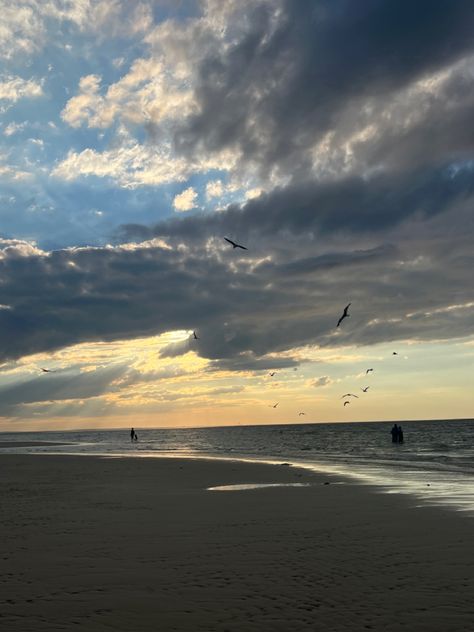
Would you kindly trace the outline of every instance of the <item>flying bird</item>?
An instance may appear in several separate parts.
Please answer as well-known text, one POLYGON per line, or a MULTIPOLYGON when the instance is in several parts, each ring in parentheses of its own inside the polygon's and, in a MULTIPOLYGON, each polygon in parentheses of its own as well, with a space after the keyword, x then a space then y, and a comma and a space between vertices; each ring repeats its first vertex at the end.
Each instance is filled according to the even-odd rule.
POLYGON ((197 335, 195 331, 193 331, 193 337, 195 340, 199 340, 200 339, 197 335))
POLYGON ((344 405, 344 407, 348 404, 352 403, 349 401, 345 401, 343 405, 344 405))
POLYGON ((276 404, 272 405, 270 405, 270 407, 274 408, 278 408, 277 407, 279 403, 278 401, 276 404))
POLYGON ((370 368, 366 370, 366 376, 369 372, 373 372, 374 369, 372 368, 370 368))
POLYGON ((361 388, 361 390, 365 393, 367 392, 370 387, 368 386, 364 388, 361 388))
POLYGON ((41 367, 41 371, 43 371, 45 373, 55 372, 57 371, 53 370, 41 367))
POLYGON ((350 317, 350 315, 348 312, 349 306, 350 308, 351 303, 349 303, 344 309, 342 316, 339 319, 337 325, 338 328, 342 322, 345 318, 350 317))
POLYGON ((392 355, 398 355, 398 353, 396 352, 392 352, 392 355))
POLYGON ((353 397, 358 398, 358 396, 354 394, 348 393, 344 395, 340 398, 342 399, 346 397, 353 397))
POLYGON ((273 377, 276 373, 277 372, 271 372, 270 371, 269 376, 273 377))
POLYGON ((305 415, 305 413, 303 412, 299 412, 299 416, 305 415))
POLYGON ((244 250, 248 250, 246 247, 239 244, 225 237, 224 238, 227 242, 233 246, 233 249, 239 248, 244 250))

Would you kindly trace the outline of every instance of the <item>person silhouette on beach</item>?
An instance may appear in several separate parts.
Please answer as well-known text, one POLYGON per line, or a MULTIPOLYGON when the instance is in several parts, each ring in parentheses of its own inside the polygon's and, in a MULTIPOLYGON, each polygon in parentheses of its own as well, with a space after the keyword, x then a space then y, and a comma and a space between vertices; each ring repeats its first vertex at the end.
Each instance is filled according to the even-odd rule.
POLYGON ((138 436, 136 432, 134 434, 134 442, 137 442, 138 440, 138 436))
POLYGON ((130 433, 130 439, 132 443, 135 439, 136 435, 134 428, 132 426, 130 433))
POLYGON ((403 431, 401 426, 398 426, 398 443, 403 443, 404 439, 403 431))
POLYGON ((392 436, 392 443, 397 443, 399 439, 399 430, 397 424, 394 424, 390 432, 392 436))

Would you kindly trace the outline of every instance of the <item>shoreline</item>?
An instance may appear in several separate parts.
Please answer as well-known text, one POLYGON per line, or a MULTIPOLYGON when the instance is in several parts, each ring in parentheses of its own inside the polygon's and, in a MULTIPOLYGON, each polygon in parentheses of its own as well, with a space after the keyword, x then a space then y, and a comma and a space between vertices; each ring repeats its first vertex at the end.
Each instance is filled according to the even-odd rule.
MULTIPOLYGON (((277 423, 244 423, 204 426, 197 425, 181 426, 172 425, 168 426, 147 426, 140 429, 143 430, 159 431, 164 430, 205 430, 216 429, 268 427, 290 426, 333 425, 356 424, 403 424, 407 423, 468 422, 474 422, 474 417, 454 417, 440 418, 436 417, 430 419, 420 418, 402 419, 398 418, 388 419, 373 419, 353 421, 340 420, 336 421, 294 421, 290 420, 277 423)), ((107 428, 101 427, 83 427, 64 430, 47 428, 41 429, 14 430, 8 429, 0 430, 0 436, 3 434, 38 434, 70 432, 74 433, 81 432, 106 432, 115 431, 127 434, 130 429, 129 425, 107 428)))
POLYGON ((394 495, 401 495, 411 502, 424 507, 434 507, 442 510, 456 513, 470 519, 474 518, 474 500, 472 496, 472 486, 468 485, 470 492, 469 498, 440 493, 436 485, 436 479, 442 472, 431 472, 427 479, 421 480, 428 472, 422 469, 418 471, 419 480, 410 478, 403 480, 407 473, 402 470, 385 471, 380 467, 377 475, 370 473, 361 465, 349 471, 347 464, 307 461, 291 458, 286 458, 258 457, 244 454, 220 455, 200 453, 161 452, 150 450, 142 450, 127 452, 69 452, 65 451, 57 452, 6 452, 1 448, 50 447, 61 447, 75 444, 43 441, 26 442, 0 442, 0 455, 20 455, 51 457, 63 456, 68 457, 86 457, 110 459, 159 459, 168 460, 173 459, 265 465, 276 467, 286 466, 309 473, 331 478, 337 477, 349 484, 371 488, 374 493, 394 495), (393 478, 394 474, 401 476, 398 480, 393 478), (435 481, 428 484, 425 480, 435 481))
POLYGON ((60 455, 3 455, 0 459, 2 473, 0 531, 3 547, 0 622, 13 632, 68 630, 79 624, 90 632, 146 632, 158 629, 191 632, 319 630, 329 632, 370 629, 457 632, 474 628, 472 598, 472 523, 456 513, 436 508, 415 506, 405 496, 379 493, 367 485, 337 484, 337 478, 288 467, 233 461, 167 458, 84 458, 60 455), (210 486, 252 483, 296 483, 310 483, 306 487, 272 487, 230 492, 206 491, 210 486))

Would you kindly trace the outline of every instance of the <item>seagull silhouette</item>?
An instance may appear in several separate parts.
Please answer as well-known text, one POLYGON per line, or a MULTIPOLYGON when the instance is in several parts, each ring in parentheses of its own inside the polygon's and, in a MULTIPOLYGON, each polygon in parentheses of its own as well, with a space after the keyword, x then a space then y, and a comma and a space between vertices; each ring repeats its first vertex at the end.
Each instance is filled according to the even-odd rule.
POLYGON ((369 372, 373 372, 374 369, 372 368, 370 368, 366 370, 366 376, 369 372))
POLYGON ((398 353, 396 352, 392 352, 392 355, 398 355, 398 353))
POLYGON ((344 395, 340 398, 342 399, 346 397, 353 397, 358 398, 358 396, 354 394, 348 393, 344 395))
POLYGON ((276 408, 278 406, 279 402, 275 403, 277 404, 271 405, 272 408, 276 408))
POLYGON ((270 371, 269 376, 273 377, 276 373, 277 372, 271 372, 270 371))
POLYGON ((343 405, 344 405, 344 407, 348 404, 352 403, 349 401, 345 401, 343 405))
POLYGON ((233 246, 233 249, 239 248, 244 250, 248 250, 247 248, 225 237, 224 238, 227 242, 233 246))
POLYGON ((199 340, 200 339, 197 335, 195 331, 193 331, 193 337, 195 340, 199 340))
POLYGON ((339 319, 337 325, 338 328, 342 322, 345 318, 350 317, 350 315, 348 312, 349 306, 350 308, 351 303, 349 303, 344 309, 342 316, 339 319))
POLYGON ((305 415, 305 413, 303 412, 299 412, 299 416, 305 415))
POLYGON ((368 386, 364 388, 361 388, 361 390, 365 393, 367 392, 370 387, 368 386))
POLYGON ((52 370, 41 367, 41 371, 46 372, 44 373, 57 372, 54 370, 52 370))

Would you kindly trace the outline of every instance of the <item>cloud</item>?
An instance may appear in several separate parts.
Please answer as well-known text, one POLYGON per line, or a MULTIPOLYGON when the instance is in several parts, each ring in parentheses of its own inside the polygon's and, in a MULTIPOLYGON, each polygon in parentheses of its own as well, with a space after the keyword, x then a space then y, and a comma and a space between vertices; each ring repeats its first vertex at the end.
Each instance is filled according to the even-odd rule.
POLYGON ((35 243, 14 239, 8 239, 0 238, 0 260, 5 259, 16 260, 14 259, 36 256, 47 256, 47 253, 38 248, 35 243))
MULTIPOLYGON (((160 223, 157 227, 142 231, 142 235, 155 236, 205 239, 217 233, 221 235, 234 234, 247 241, 254 235, 259 240, 264 234, 272 239, 284 233, 300 236, 339 234, 378 235, 414 217, 427 219, 464 204, 473 197, 474 192, 472 163, 458 165, 456 169, 444 165, 437 167, 405 172, 399 171, 375 174, 368 178, 349 176, 336 181, 306 181, 276 189, 248 202, 242 206, 232 205, 218 216, 192 217, 160 223)), ((124 233, 133 236, 136 227, 124 228, 124 233)))
POLYGON ((171 343, 165 346, 160 352, 160 358, 173 357, 177 357, 185 354, 192 350, 193 350, 192 339, 188 338, 181 341, 171 343))
POLYGON ((192 209, 197 206, 197 197, 198 195, 195 189, 191 187, 185 189, 182 193, 175 196, 173 202, 173 206, 176 211, 187 211, 192 209))
POLYGON ((0 165, 0 178, 5 178, 12 181, 18 181, 25 180, 31 177, 31 174, 14 168, 7 165, 0 165))
POLYGON ((75 128, 79 127, 83 121, 89 118, 91 110, 95 108, 99 99, 98 94, 101 78, 97 75, 88 75, 81 78, 79 85, 80 94, 69 100, 61 114, 62 119, 75 128))
POLYGON ((32 174, 16 166, 8 164, 5 164, 5 160, 9 157, 0 155, 0 178, 11 182, 28 180, 32 174))
POLYGON ((224 188, 223 184, 221 180, 215 180, 209 181, 206 185, 206 197, 208 201, 213 198, 222 196, 223 192, 224 192, 224 188))
POLYGON ((77 374, 66 371, 24 379, 18 382, 0 387, 0 415, 16 415, 17 409, 22 410, 22 405, 40 402, 47 402, 89 398, 96 397, 104 393, 114 380, 125 372, 126 368, 122 366, 110 366, 94 371, 77 374))
POLYGON ((328 376, 322 376, 312 380, 311 385, 316 388, 323 387, 330 385, 334 381, 328 376))
POLYGON ((465 135, 466 125, 474 106, 471 87, 473 76, 472 70, 474 58, 470 55, 440 69, 432 69, 405 87, 379 95, 374 96, 363 106, 359 103, 349 104, 339 118, 337 125, 313 145, 310 154, 313 173, 318 176, 337 178, 339 174, 353 172, 368 172, 372 169, 407 168, 440 161, 465 159, 470 153, 472 144, 470 137, 465 135))
POLYGON ((4 133, 4 135, 8 137, 13 135, 24 130, 27 125, 27 122, 20 123, 16 123, 12 122, 5 126, 4 133))
MULTIPOLYGON (((251 3, 202 3, 202 14, 182 21, 170 19, 148 28, 145 38, 148 56, 138 57, 117 81, 105 84, 97 74, 81 78, 78 93, 68 101, 61 115, 70 126, 108 129, 123 125, 138 135, 125 147, 100 152, 92 147, 70 153, 54 167, 53 174, 69 181, 88 175, 110 178, 121 186, 134 187, 186 180, 190 175, 217 169, 229 172, 235 181, 253 180, 246 197, 254 197, 279 185, 315 179, 337 180, 346 174, 364 178, 375 171, 412 167, 468 156, 472 142, 467 131, 472 113, 472 39, 470 35, 474 20, 472 8, 467 0, 456 0, 446 9, 445 2, 424 0, 410 11, 395 0, 374 1, 357 12, 344 0, 332 3, 259 0, 251 3), (140 126, 146 131, 155 151, 138 139, 140 126)), ((216 179, 206 189, 207 200, 223 192, 216 179)))
POLYGON ((113 0, 19 0, 13 5, 7 0, 0 0, 1 22, 1 34, 0 57, 9 60, 21 55, 29 56, 40 51, 48 41, 48 35, 52 26, 56 35, 61 32, 57 25, 64 22, 81 32, 86 32, 104 35, 129 37, 149 29, 152 22, 151 7, 148 2, 139 2, 131 4, 124 1, 113 0))
POLYGON ((32 79, 28 80, 23 79, 17 76, 1 76, 0 85, 0 100, 8 101, 15 104, 18 100, 28 98, 37 98, 43 95, 42 85, 32 79))
POLYGON ((84 123, 90 128, 106 129, 118 121, 119 123, 155 125, 162 124, 169 120, 182 119, 191 113, 194 107, 193 95, 185 81, 176 78, 159 58, 139 58, 134 61, 129 71, 118 81, 109 86, 105 92, 101 94, 101 77, 97 75, 88 75, 80 78, 78 94, 70 99, 61 113, 63 120, 73 127, 79 127, 84 123))
POLYGON ((106 177, 116 181, 119 186, 134 188, 138 186, 149 185, 154 185, 185 180, 188 173, 188 166, 185 160, 173 158, 165 148, 161 148, 159 151, 132 141, 121 147, 101 152, 91 149, 86 149, 79 153, 70 150, 65 159, 61 161, 53 168, 51 175, 66 181, 73 181, 82 176, 106 177))
POLYGON ((173 378, 181 377, 187 374, 186 370, 178 365, 168 365, 156 370, 143 371, 133 368, 126 371, 126 373, 115 380, 115 385, 120 389, 150 382, 156 382, 173 378))
POLYGON ((277 369, 294 368, 298 366, 301 360, 290 357, 264 356, 258 357, 252 352, 248 351, 239 354, 235 357, 221 360, 214 360, 210 365, 208 371, 230 371, 245 372, 264 371, 277 369))
MULTIPOLYGON (((188 339, 163 348, 161 357, 173 357, 191 350, 210 361, 214 370, 264 370, 296 365, 290 350, 307 345, 326 347, 373 344, 382 341, 446 339, 466 336, 472 332, 473 297, 466 294, 473 262, 472 231, 466 221, 472 206, 467 197, 461 205, 422 220, 411 219, 382 233, 386 244, 377 246, 372 232, 369 236, 355 228, 350 239, 329 233, 324 241, 309 236, 307 227, 275 245, 275 231, 281 230, 276 223, 271 234, 266 223, 261 228, 257 213, 253 214, 260 231, 251 242, 254 252, 234 253, 220 240, 209 240, 209 217, 185 218, 170 230, 167 222, 160 229, 168 235, 166 248, 151 243, 99 248, 76 248, 47 252, 21 241, 4 241, 1 253, 2 303, 12 308, 0 311, 0 351, 3 359, 50 351, 81 342, 123 340, 177 330, 199 330, 199 342, 188 339), (345 302, 352 301, 352 316, 339 331, 334 326, 345 302), (430 264, 405 265, 414 260, 426 261, 430 264), (285 351, 290 357, 277 357, 285 351), (448 239, 447 226, 452 226, 448 239)), ((221 214, 212 214, 216 234, 222 230, 221 214)))
POLYGON ((203 157, 196 162, 189 162, 184 158, 175 156, 166 142, 158 147, 142 144, 135 141, 125 133, 119 146, 102 152, 89 148, 79 152, 70 150, 65 158, 57 163, 51 171, 52 176, 66 181, 71 182, 83 177, 93 176, 100 178, 107 178, 124 188, 135 188, 145 186, 155 186, 172 182, 181 182, 185 180, 193 173, 204 173, 217 168, 223 164, 232 165, 235 158, 229 155, 214 156, 209 158, 203 157))
MULTIPOLYGON (((321 163, 321 154, 330 152, 324 159, 326 171, 333 164, 333 172, 346 167, 345 162, 354 160, 353 154, 372 137, 378 137, 385 126, 399 128, 403 120, 396 113, 406 112, 408 103, 403 105, 403 95, 425 75, 427 82, 443 69, 472 54, 473 44, 471 35, 474 24, 474 11, 468 0, 457 0, 448 6, 441 0, 418 2, 415 9, 395 0, 374 1, 356 9, 346 0, 337 0, 331 3, 282 1, 273 3, 257 2, 242 8, 236 3, 228 3, 224 22, 233 26, 210 38, 195 61, 194 86, 198 108, 176 131, 175 140, 180 150, 189 154, 220 151, 230 148, 241 156, 242 164, 252 164, 265 177, 276 173, 293 179, 306 175, 321 163), (390 120, 390 109, 395 110, 394 121, 390 120), (341 154, 336 148, 342 145, 345 153, 341 154)), ((435 110, 429 129, 437 136, 446 134, 436 127, 435 119, 450 106, 449 100, 441 99, 431 105, 423 95, 431 91, 426 84, 411 93, 412 104, 421 103, 422 109, 435 110)), ((217 13, 215 3, 207 4, 206 24, 211 24, 217 13)), ((384 152, 393 153, 388 142, 379 147, 378 162, 384 161, 384 152)), ((397 150, 404 142, 403 133, 399 144, 395 128, 392 138, 397 150)), ((472 106, 464 93, 457 91, 456 98, 472 106)), ((410 127, 417 126, 404 116, 404 121, 410 127)), ((416 109, 410 108, 410 117, 417 117, 416 109)))

